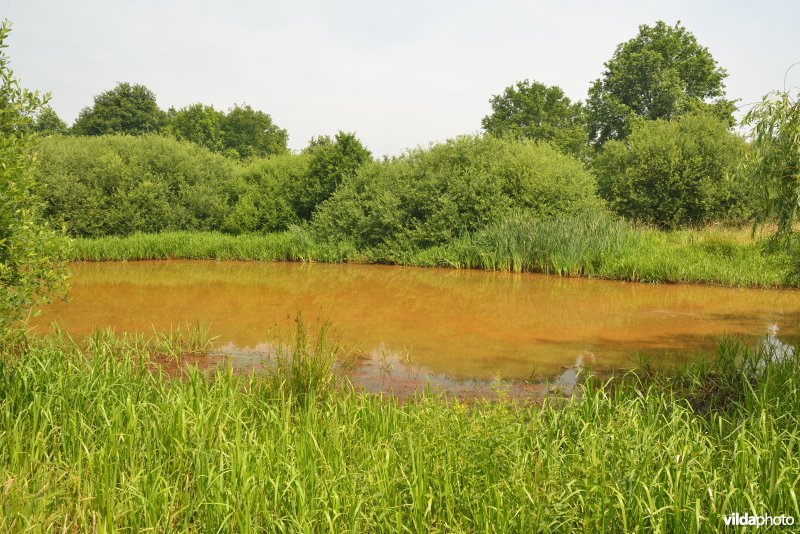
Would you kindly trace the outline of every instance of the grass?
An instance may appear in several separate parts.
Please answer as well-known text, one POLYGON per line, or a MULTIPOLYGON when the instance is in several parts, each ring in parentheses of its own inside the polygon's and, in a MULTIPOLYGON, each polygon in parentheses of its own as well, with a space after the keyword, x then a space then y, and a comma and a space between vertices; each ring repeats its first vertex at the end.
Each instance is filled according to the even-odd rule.
MULTIPOLYGON (((434 532, 714 532, 722 530, 722 516, 732 512, 800 516, 797 495, 800 477, 800 359, 796 354, 779 360, 761 348, 754 351, 732 341, 721 344, 719 356, 668 376, 646 369, 606 383, 588 379, 577 397, 531 406, 506 401, 465 405, 425 394, 408 404, 323 386, 326 382, 302 380, 275 379, 271 376, 239 377, 228 371, 205 375, 193 370, 185 380, 169 380, 144 363, 132 338, 107 336, 99 342, 75 343, 62 335, 35 340, 26 352, 0 358, 0 531, 105 531, 434 532)), ((302 332, 291 356, 325 360, 325 344, 302 332)), ((306 368, 317 378, 328 372, 326 365, 306 368)))
POLYGON ((169 259, 212 259, 221 260, 298 261, 341 262, 355 257, 355 251, 346 244, 327 244, 318 242, 307 230, 297 227, 293 227, 285 232, 268 234, 251 234, 233 235, 216 232, 201 232, 179 231, 150 234, 138 233, 123 237, 79 238, 74 240, 71 255, 71 260, 84 261, 158 260, 169 259))
POLYGON ((407 250, 391 252, 359 251, 347 243, 327 243, 316 238, 307 230, 295 227, 285 233, 234 236, 219 233, 175 232, 75 240, 71 259, 82 261, 188 259, 399 263, 408 265, 551 273, 563 276, 585 276, 632 281, 678 283, 711 283, 735 286, 776 287, 797 286, 800 277, 790 275, 797 267, 786 252, 765 253, 761 240, 751 238, 748 230, 713 228, 669 232, 638 226, 607 215, 579 216, 556 219, 538 220, 523 216, 512 217, 448 244, 423 250, 407 250))
POLYGON ((669 232, 633 225, 623 220, 607 216, 589 217, 583 216, 546 220, 538 220, 518 216, 490 226, 475 234, 439 248, 422 251, 411 262, 422 265, 514 271, 540 272, 564 276, 586 276, 630 281, 680 283, 714 283, 733 286, 779 287, 795 284, 790 281, 791 260, 787 253, 764 253, 762 243, 749 237, 749 231, 718 228, 669 232))

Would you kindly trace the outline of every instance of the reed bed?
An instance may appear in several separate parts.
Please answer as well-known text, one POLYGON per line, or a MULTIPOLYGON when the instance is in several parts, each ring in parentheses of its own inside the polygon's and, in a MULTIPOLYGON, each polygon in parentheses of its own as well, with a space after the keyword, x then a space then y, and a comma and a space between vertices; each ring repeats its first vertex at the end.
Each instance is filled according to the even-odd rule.
POLYGON ((629 281, 675 283, 708 283, 734 286, 781 287, 796 285, 796 280, 790 278, 792 259, 784 252, 766 253, 761 242, 748 238, 748 232, 713 228, 665 232, 632 224, 622 219, 602 214, 596 214, 546 219, 536 219, 521 215, 509 218, 450 244, 420 252, 411 262, 417 265, 544 273, 565 276, 585 276, 629 281))
POLYGON ((75 240, 71 253, 72 260, 93 261, 189 259, 390 263, 407 265, 545 273, 563 276, 585 276, 629 281, 679 283, 708 283, 735 286, 770 287, 795 287, 800 278, 791 274, 798 268, 786 251, 765 252, 761 240, 751 238, 748 231, 716 228, 667 232, 636 225, 604 213, 595 213, 548 219, 538 219, 523 215, 513 216, 447 244, 422 250, 357 250, 350 243, 331 243, 300 227, 295 227, 285 233, 232 235, 212 232, 174 232, 75 240))
POLYGON ((353 249, 345 244, 328 244, 319 242, 305 229, 294 227, 285 232, 266 234, 248 234, 234 235, 217 232, 196 232, 178 231, 153 234, 138 233, 123 237, 75 238, 71 253, 71 259, 81 261, 162 260, 167 259, 208 259, 242 261, 246 260, 269 261, 309 261, 338 262, 345 261, 354 255, 353 249))
MULTIPOLYGON (((65 337, 34 340, 27 352, 0 358, 0 531, 49 532, 233 532, 715 532, 722 529, 723 516, 733 512, 800 516, 796 491, 800 484, 800 359, 797 352, 778 358, 763 348, 752 350, 731 341, 721 347, 721 356, 666 377, 648 369, 609 381, 587 380, 576 397, 531 406, 505 401, 465 405, 425 394, 408 403, 325 387, 326 381, 289 381, 268 376, 237 377, 229 370, 210 375, 191 370, 185 380, 169 380, 142 363, 130 336, 72 345, 65 337)), ((292 353, 307 356, 326 345, 314 343, 292 353)), ((312 374, 328 372, 325 365, 313 368, 312 374)))

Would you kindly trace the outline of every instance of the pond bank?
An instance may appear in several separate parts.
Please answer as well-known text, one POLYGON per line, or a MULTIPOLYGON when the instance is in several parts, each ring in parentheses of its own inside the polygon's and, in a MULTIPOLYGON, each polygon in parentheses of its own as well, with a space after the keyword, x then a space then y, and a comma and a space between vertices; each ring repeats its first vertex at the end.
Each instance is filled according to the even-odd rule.
POLYGON ((526 272, 646 282, 714 284, 742 287, 796 287, 798 280, 790 277, 793 263, 785 252, 764 254, 761 243, 752 239, 749 231, 718 228, 666 232, 630 225, 621 220, 596 220, 508 221, 447 244, 420 250, 381 250, 359 251, 347 243, 323 243, 302 227, 279 233, 231 235, 214 232, 169 232, 157 234, 136 234, 124 237, 81 238, 74 240, 69 259, 77 261, 98 261, 188 259, 324 262, 329 263, 371 263, 526 272))

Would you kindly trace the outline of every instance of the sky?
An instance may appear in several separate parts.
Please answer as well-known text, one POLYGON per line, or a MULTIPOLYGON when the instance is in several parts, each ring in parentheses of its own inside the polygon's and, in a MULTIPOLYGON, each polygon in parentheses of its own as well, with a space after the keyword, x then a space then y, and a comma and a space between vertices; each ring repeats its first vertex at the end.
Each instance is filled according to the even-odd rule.
MULTIPOLYGON (((726 81, 728 97, 750 104, 772 89, 783 89, 785 70, 800 59, 800 2, 794 1, 535 1, 310 1, 104 0, 58 2, 34 0, 3 0, 0 16, 13 22, 8 51, 14 71, 25 87, 52 92, 51 106, 70 124, 93 97, 123 81, 145 85, 155 93, 162 109, 200 102, 225 111, 235 104, 247 104, 270 114, 277 125, 288 130, 290 149, 301 150, 313 136, 353 131, 375 155, 396 155, 409 148, 480 131, 482 118, 490 112, 489 98, 517 81, 528 79, 562 87, 571 99, 584 101, 590 84, 600 76, 616 45, 635 36, 639 25, 662 20, 671 24, 679 20, 730 74, 726 81)), ((800 87, 799 65, 788 72, 787 87, 800 87)))

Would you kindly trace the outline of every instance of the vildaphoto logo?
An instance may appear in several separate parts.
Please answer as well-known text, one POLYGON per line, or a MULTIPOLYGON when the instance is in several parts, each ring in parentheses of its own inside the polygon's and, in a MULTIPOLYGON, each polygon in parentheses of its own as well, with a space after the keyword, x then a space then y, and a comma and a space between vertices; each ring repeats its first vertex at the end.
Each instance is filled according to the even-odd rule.
POLYGON ((724 516, 724 522, 726 526, 754 526, 758 527, 765 526, 791 526, 795 524, 795 517, 783 515, 779 516, 761 515, 755 515, 734 513, 724 516))

